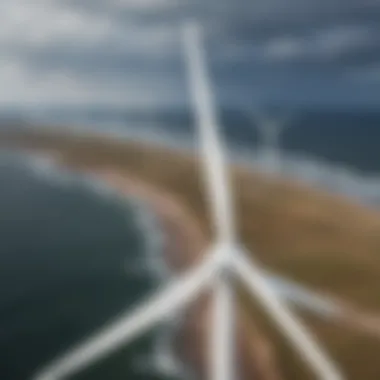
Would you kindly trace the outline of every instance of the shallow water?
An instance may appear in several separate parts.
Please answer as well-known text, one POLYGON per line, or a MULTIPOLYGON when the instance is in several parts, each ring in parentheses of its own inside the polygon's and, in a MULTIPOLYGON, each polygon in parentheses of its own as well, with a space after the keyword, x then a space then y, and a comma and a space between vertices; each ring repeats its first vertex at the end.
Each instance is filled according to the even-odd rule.
MULTIPOLYGON (((146 261, 148 246, 146 236, 141 229, 141 217, 134 203, 126 204, 102 186, 92 187, 92 191, 82 182, 56 175, 54 180, 47 175, 49 164, 42 170, 42 160, 38 170, 34 162, 34 172, 20 156, 17 161, 12 157, 1 155, 0 160, 0 371, 0 379, 19 380, 28 379, 35 371, 75 343, 115 317, 117 313, 125 310, 136 303, 157 286, 158 277, 138 266, 146 261)), ((149 350, 158 331, 154 331, 128 348, 120 351, 77 377, 90 380, 105 379, 142 379, 165 378, 137 370, 135 361, 149 350)))

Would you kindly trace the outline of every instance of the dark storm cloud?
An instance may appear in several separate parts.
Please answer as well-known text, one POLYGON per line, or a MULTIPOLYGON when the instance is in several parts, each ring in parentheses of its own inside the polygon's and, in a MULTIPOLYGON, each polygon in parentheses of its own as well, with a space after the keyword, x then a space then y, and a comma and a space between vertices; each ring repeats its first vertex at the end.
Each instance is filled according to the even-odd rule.
POLYGON ((375 65, 380 60, 380 3, 368 0, 359 1, 327 0, 314 1, 310 0, 135 0, 41 0, 41 7, 24 0, 4 0, 0 5, 0 46, 2 53, 0 64, 0 84, 11 78, 20 86, 14 85, 15 96, 25 92, 25 86, 29 83, 41 90, 47 89, 51 91, 55 85, 44 83, 52 78, 61 85, 65 78, 69 78, 68 88, 80 87, 79 94, 92 96, 96 87, 108 97, 113 88, 118 98, 122 92, 121 86, 125 86, 126 97, 133 96, 136 86, 141 90, 150 88, 150 100, 155 88, 158 101, 162 99, 162 92, 174 99, 178 98, 179 88, 177 84, 184 80, 183 58, 181 54, 178 26, 184 19, 196 17, 207 31, 207 42, 208 52, 214 67, 223 67, 223 75, 218 77, 218 86, 222 92, 234 88, 233 94, 257 75, 268 81, 279 70, 288 70, 286 75, 292 78, 294 70, 311 70, 309 75, 339 74, 339 70, 375 65))

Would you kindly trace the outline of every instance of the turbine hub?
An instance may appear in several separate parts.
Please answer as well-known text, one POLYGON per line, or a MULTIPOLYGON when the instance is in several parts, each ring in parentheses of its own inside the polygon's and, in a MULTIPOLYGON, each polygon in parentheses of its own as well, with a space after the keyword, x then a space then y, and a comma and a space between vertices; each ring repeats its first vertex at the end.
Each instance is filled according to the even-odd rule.
POLYGON ((228 257, 224 257, 221 261, 219 265, 218 270, 217 276, 222 279, 226 281, 230 281, 233 274, 231 263, 228 257))

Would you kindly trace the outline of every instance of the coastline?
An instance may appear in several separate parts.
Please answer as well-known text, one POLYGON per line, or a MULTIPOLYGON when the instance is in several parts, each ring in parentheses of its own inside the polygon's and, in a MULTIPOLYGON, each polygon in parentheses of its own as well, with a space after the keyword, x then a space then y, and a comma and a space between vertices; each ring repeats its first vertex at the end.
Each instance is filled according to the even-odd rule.
MULTIPOLYGON (((91 173, 125 195, 135 197, 144 201, 155 213, 166 236, 163 252, 165 261, 172 272, 179 273, 196 264, 202 258, 207 246, 207 237, 200 229, 195 217, 178 201, 164 191, 135 178, 120 173, 112 169, 105 169, 100 171, 91 171, 91 173)), ((207 335, 208 318, 211 306, 209 294, 205 294, 196 301, 189 309, 184 316, 183 323, 179 334, 175 338, 177 350, 181 360, 202 378, 206 378, 207 370, 207 335)), ((253 377, 262 380, 280 380, 279 374, 273 359, 273 354, 269 343, 252 325, 244 315, 239 315, 237 327, 238 331, 237 351, 239 359, 238 364, 240 379, 249 379, 253 377)))
MULTIPOLYGON (((48 153, 41 155, 27 153, 20 158, 36 175, 64 186, 78 178, 83 180, 85 185, 89 182, 89 188, 103 196, 119 197, 122 203, 125 197, 145 216, 140 221, 141 227, 149 222, 149 233, 153 233, 152 223, 156 224, 162 235, 157 259, 152 264, 158 266, 166 265, 169 272, 175 275, 186 270, 201 260, 208 246, 207 234, 202 231, 196 217, 182 203, 168 192, 133 176, 111 168, 98 169, 94 168, 79 170, 60 160, 58 155, 52 155, 48 153)), ((209 294, 204 294, 181 315, 176 318, 180 323, 179 331, 173 338, 176 355, 181 363, 193 373, 199 374, 202 379, 207 378, 207 357, 208 317, 211 307, 209 294)), ((240 320, 238 326, 239 335, 238 344, 239 369, 242 373, 241 380, 254 378, 260 380, 280 380, 273 369, 271 353, 269 355, 269 342, 254 329, 251 322, 239 315, 240 320), (255 339, 251 340, 253 333, 255 339)), ((158 273, 159 281, 164 279, 165 273, 158 273)))
MULTIPOLYGON (((232 165, 232 173, 235 184, 239 231, 243 242, 249 250, 256 253, 258 259, 268 268, 305 284, 337 299, 350 300, 351 305, 375 311, 380 307, 377 289, 380 285, 378 273, 378 253, 380 230, 380 212, 357 204, 349 199, 311 188, 300 182, 265 177, 258 173, 232 165)), ((54 155, 58 163, 77 171, 90 173, 110 168, 131 178, 139 178, 160 189, 164 189, 167 194, 192 211, 202 229, 209 235, 209 218, 203 194, 203 186, 198 183, 199 171, 199 162, 195 156, 156 147, 149 144, 110 140, 99 140, 88 135, 79 139, 73 136, 29 134, 15 135, 2 139, 3 146, 24 148, 29 153, 54 155)), ((378 363, 379 344, 377 335, 362 331, 363 323, 360 329, 352 329, 352 325, 357 324, 358 320, 348 325, 339 321, 327 321, 302 313, 311 329, 315 331, 332 355, 353 378, 378 379, 380 375, 378 363), (359 349, 361 345, 366 345, 366 350, 359 349)), ((278 366, 285 378, 309 379, 308 375, 291 350, 269 321, 251 301, 243 297, 242 307, 248 316, 248 330, 253 333, 255 324, 268 336, 269 341, 276 350, 278 366)), ((205 313, 200 306, 198 320, 205 313)))

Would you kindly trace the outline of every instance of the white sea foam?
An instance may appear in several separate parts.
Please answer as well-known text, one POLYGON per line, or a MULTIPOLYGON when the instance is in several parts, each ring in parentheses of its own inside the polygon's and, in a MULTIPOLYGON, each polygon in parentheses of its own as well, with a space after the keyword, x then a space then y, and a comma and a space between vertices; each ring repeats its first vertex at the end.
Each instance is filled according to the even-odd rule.
POLYGON ((176 356, 173 349, 173 339, 178 330, 178 324, 169 324, 161 330, 158 335, 156 340, 153 345, 153 349, 148 353, 136 358, 134 363, 137 371, 141 372, 141 374, 154 373, 165 376, 167 378, 174 379, 192 379, 193 377, 191 372, 176 356))
MULTIPOLYGON (((167 237, 159 222, 158 217, 142 200, 135 198, 134 201, 136 207, 138 222, 146 237, 145 242, 144 257, 139 261, 131 263, 126 262, 126 267, 128 272, 132 269, 133 272, 144 273, 148 272, 155 277, 158 282, 162 283, 170 280, 174 274, 170 269, 164 257, 165 243, 167 237)), ((137 371, 152 373, 162 375, 166 377, 182 379, 187 378, 191 378, 190 370, 186 368, 182 361, 177 357, 173 351, 173 339, 178 327, 181 323, 182 315, 180 314, 166 321, 166 325, 159 331, 158 336, 153 345, 153 349, 150 353, 146 353, 142 358, 136 358, 134 363, 137 371)))

